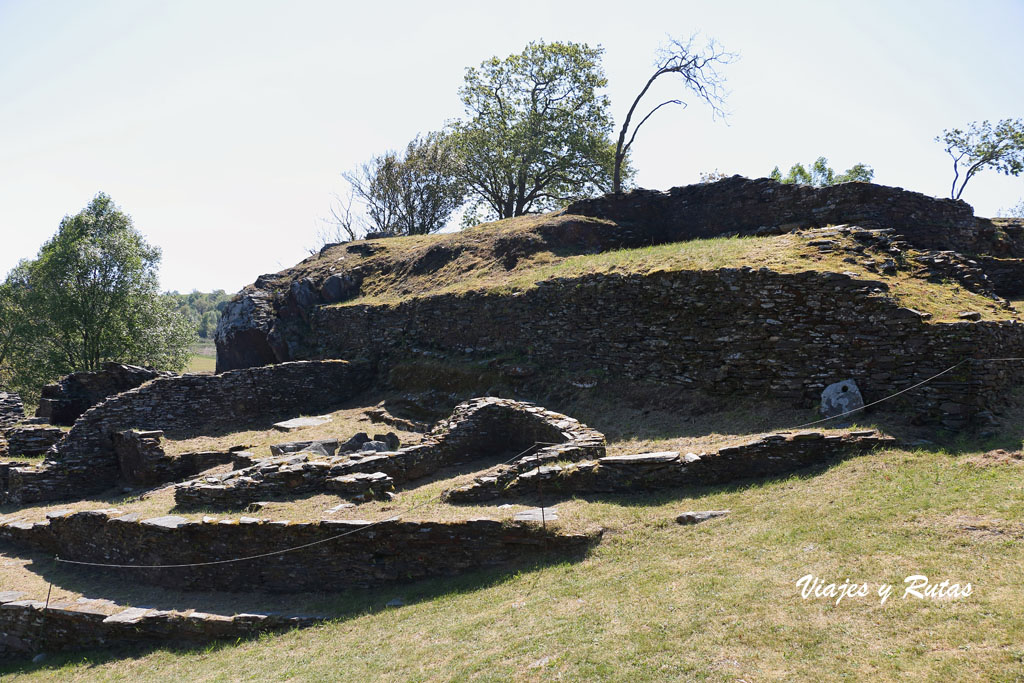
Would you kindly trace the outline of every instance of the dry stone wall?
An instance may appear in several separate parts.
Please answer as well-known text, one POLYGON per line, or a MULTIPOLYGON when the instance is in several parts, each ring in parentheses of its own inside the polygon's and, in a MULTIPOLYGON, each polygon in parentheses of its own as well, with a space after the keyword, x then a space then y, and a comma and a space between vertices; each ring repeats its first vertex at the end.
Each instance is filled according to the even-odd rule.
POLYGON ((12 426, 24 419, 24 409, 22 400, 18 393, 8 392, 0 392, 0 431, 12 426))
POLYGON ((794 184, 782 184, 766 178, 752 179, 734 176, 718 182, 677 187, 665 191, 639 190, 577 201, 567 208, 567 213, 612 220, 626 226, 643 225, 654 242, 662 242, 711 237, 724 234, 752 235, 839 224, 854 224, 869 228, 893 228, 913 245, 923 248, 978 252, 979 231, 971 206, 960 200, 939 199, 894 187, 856 182, 818 188, 794 184))
POLYGON ((332 491, 358 501, 380 497, 397 485, 433 474, 443 467, 488 458, 491 463, 512 457, 518 462, 527 463, 595 458, 605 455, 605 440, 603 435, 570 417, 527 403, 491 397, 483 397, 461 403, 446 420, 440 421, 421 443, 391 452, 364 452, 333 455, 298 452, 262 459, 250 466, 228 473, 204 476, 175 487, 175 500, 178 507, 239 508, 260 500, 314 492, 332 491))
MULTIPOLYGON (((567 208, 566 214, 539 223, 530 233, 495 239, 490 257, 510 270, 520 258, 548 249, 560 254, 588 253, 734 234, 746 235, 775 234, 802 228, 847 224, 891 230, 916 248, 1024 257, 1024 231, 994 220, 976 219, 969 204, 869 183, 849 183, 823 188, 781 184, 769 179, 749 179, 736 176, 716 182, 673 188, 665 192, 645 190, 578 201, 567 208)), ((356 265, 333 275, 312 272, 304 261, 297 270, 262 276, 227 306, 217 331, 218 371, 317 356, 310 340, 309 322, 317 306, 332 304, 358 296, 368 267, 356 265)), ((457 243, 433 245, 407 265, 412 273, 426 272, 444 265, 465 247, 457 243)), ((373 253, 380 245, 359 242, 344 246, 348 254, 373 253)))
POLYGON ((895 445, 895 439, 871 430, 834 434, 809 431, 765 435, 753 441, 707 453, 688 453, 668 452, 613 456, 570 464, 548 464, 526 469, 513 466, 502 467, 477 477, 472 483, 446 492, 445 499, 453 503, 473 503, 508 497, 540 493, 547 495, 591 493, 641 493, 653 490, 691 485, 711 485, 780 475, 806 467, 866 453, 876 448, 895 445))
MULTIPOLYGON (((789 274, 745 268, 711 271, 658 272, 646 275, 599 274, 546 281, 523 293, 472 293, 418 298, 391 307, 359 305, 320 308, 313 323, 323 355, 350 358, 370 356, 385 368, 408 357, 411 348, 468 360, 512 354, 539 368, 599 378, 681 385, 715 394, 771 397, 807 407, 816 405, 823 387, 843 379, 854 379, 869 403, 911 386, 964 360, 1024 355, 1024 325, 1016 322, 930 323, 915 311, 900 308, 885 294, 886 284, 835 273, 807 272, 789 274)), ((1024 381, 1022 365, 972 361, 889 404, 902 407, 918 418, 961 428, 981 412, 1000 408, 1005 390, 1024 381)))
POLYGON ((137 387, 154 378, 174 376, 174 373, 157 371, 142 367, 109 362, 104 365, 103 369, 95 372, 76 372, 63 377, 59 382, 45 386, 42 391, 36 417, 45 418, 50 424, 66 426, 71 426, 85 411, 109 397, 137 387))
POLYGON ((281 592, 332 591, 455 575, 484 568, 517 564, 550 551, 566 553, 583 550, 599 538, 599 533, 568 534, 526 523, 504 523, 486 518, 462 522, 344 521, 293 522, 244 519, 189 521, 177 516, 142 520, 138 515, 109 511, 52 513, 47 521, 35 523, 15 522, 0 524, 0 541, 56 554, 63 559, 92 562, 140 565, 187 564, 248 557, 314 543, 300 550, 234 563, 155 569, 103 569, 126 579, 177 589, 207 591, 236 591, 263 590, 281 592))
POLYGON ((366 366, 335 360, 296 362, 230 372, 219 375, 188 375, 159 378, 109 399, 87 411, 50 453, 41 468, 12 468, 6 495, 9 500, 23 502, 79 497, 106 489, 118 481, 120 470, 113 440, 114 435, 132 429, 165 431, 169 436, 182 438, 209 433, 219 428, 273 421, 305 413, 321 412, 332 408, 362 391, 371 381, 371 373, 366 366))
POLYGON ((193 610, 184 612, 146 608, 120 608, 105 600, 81 600, 71 603, 51 603, 28 599, 16 592, 0 591, 0 659, 28 658, 38 654, 138 645, 196 644, 219 640, 234 640, 251 637, 259 633, 310 626, 320 622, 321 618, 309 616, 289 616, 274 614, 240 614, 229 616, 209 614, 193 610))

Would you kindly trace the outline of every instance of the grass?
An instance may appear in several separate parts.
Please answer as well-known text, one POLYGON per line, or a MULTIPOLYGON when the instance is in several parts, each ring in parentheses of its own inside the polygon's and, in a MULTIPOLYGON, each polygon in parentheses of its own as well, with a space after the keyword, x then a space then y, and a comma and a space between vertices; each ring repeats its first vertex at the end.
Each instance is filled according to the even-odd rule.
MULTIPOLYGON (((365 504, 331 516, 381 520, 399 514, 408 519, 508 518, 524 505, 558 506, 560 527, 573 531, 598 525, 606 529, 602 543, 580 561, 539 562, 510 573, 491 571, 369 591, 289 595, 176 593, 53 568, 48 556, 0 553, 0 586, 42 598, 53 578, 55 601, 83 596, 112 598, 121 604, 227 613, 268 610, 332 615, 335 620, 315 628, 216 647, 52 655, 43 663, 0 665, 13 679, 110 680, 267 680, 772 680, 1013 679, 1024 675, 1024 602, 1018 585, 1024 560, 1024 500, 1020 495, 1024 461, 971 458, 991 445, 953 439, 948 450, 889 450, 773 480, 636 495, 522 499, 511 506, 445 506, 433 500, 441 490, 468 479, 473 468, 456 469, 404 491, 393 501, 365 504), (801 599, 795 581, 809 572, 835 583, 849 580, 895 584, 898 592, 884 606, 874 597, 844 600, 801 599), (914 574, 973 584, 969 599, 929 601, 901 598, 903 577, 914 574), (693 527, 676 526, 673 516, 688 509, 731 509, 730 516, 693 527), (405 607, 385 609, 386 601, 403 597, 405 607)), ((706 413, 695 417, 686 397, 659 396, 654 411, 626 392, 556 407, 608 433, 610 453, 706 447, 807 421, 809 414, 766 404, 705 405, 706 413)), ((277 519, 320 518, 338 498, 319 495, 270 505, 255 516, 277 519)), ((78 509, 112 506, 163 515, 173 503, 166 490, 142 500, 112 496, 72 505, 78 509)), ((1023 410, 1006 417, 1004 446, 1019 445, 1023 410)), ((360 423, 354 405, 336 414, 336 424, 360 423)), ((16 513, 37 519, 52 505, 16 513)), ((873 415, 883 425, 899 416, 873 415)))
MULTIPOLYGON (((848 262, 843 251, 822 252, 806 243, 820 236, 820 231, 763 237, 721 237, 647 247, 607 251, 595 254, 559 255, 550 251, 542 251, 522 260, 509 271, 493 260, 458 257, 436 271, 421 275, 395 269, 386 276, 369 277, 363 284, 361 296, 335 305, 341 306, 370 305, 393 306, 412 297, 484 291, 498 293, 522 292, 534 287, 540 282, 558 278, 573 279, 594 273, 645 274, 661 271, 714 270, 730 267, 766 268, 779 273, 793 273, 806 271, 843 272, 860 279, 885 282, 898 305, 931 314, 934 321, 955 321, 960 312, 977 310, 986 320, 1018 317, 1016 311, 1004 309, 991 300, 969 291, 954 281, 933 282, 916 275, 913 265, 913 252, 909 253, 908 266, 894 274, 882 274, 870 271, 858 261, 848 262)), ((851 239, 831 235, 841 245, 856 246, 851 239)))
POLYGON ((327 413, 332 420, 320 426, 301 428, 287 433, 276 430, 268 423, 210 436, 199 436, 187 439, 164 439, 165 454, 176 455, 187 452, 208 451, 224 451, 234 447, 243 446, 261 456, 269 456, 269 446, 276 443, 325 439, 348 439, 358 432, 365 432, 370 436, 392 432, 396 433, 404 445, 418 443, 422 435, 397 429, 385 424, 374 423, 364 414, 367 408, 365 400, 327 413))
MULTIPOLYGON (((42 664, 8 667, 29 677, 69 680, 173 679, 508 680, 809 680, 929 678, 1010 680, 1024 674, 1024 628, 1019 587, 1024 507, 1019 495, 1021 466, 978 467, 946 453, 891 451, 848 461, 824 471, 746 486, 680 491, 645 497, 609 497, 558 503, 563 524, 599 523, 607 529, 603 543, 581 562, 546 564, 509 575, 495 573, 311 600, 317 607, 335 609, 339 620, 316 628, 200 651, 153 650, 122 656, 105 654, 52 657, 42 664), (823 599, 801 600, 794 582, 808 572, 838 583, 847 580, 902 585, 905 576, 922 573, 934 579, 973 583, 975 594, 963 600, 920 601, 895 597, 883 606, 874 598, 847 599, 838 606, 823 599), (694 527, 677 527, 671 518, 684 509, 732 509, 731 516, 694 527), (386 611, 383 604, 398 595, 408 606, 386 611)), ((191 598, 206 610, 210 596, 154 596, 151 590, 144 598, 163 606, 191 598)), ((236 596, 238 607, 273 604, 273 596, 236 596)), ((289 598, 292 608, 309 606, 311 599, 289 598)))
POLYGON ((215 373, 216 363, 216 348, 212 342, 202 342, 194 345, 191 349, 191 355, 184 372, 188 373, 211 374, 215 373))

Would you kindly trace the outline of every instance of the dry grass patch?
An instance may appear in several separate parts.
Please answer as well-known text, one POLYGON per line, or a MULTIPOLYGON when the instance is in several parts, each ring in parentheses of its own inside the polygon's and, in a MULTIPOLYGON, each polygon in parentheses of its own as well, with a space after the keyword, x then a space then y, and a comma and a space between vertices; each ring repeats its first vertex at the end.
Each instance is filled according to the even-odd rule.
POLYGON ((349 405, 326 415, 331 417, 330 422, 322 425, 302 428, 289 432, 282 432, 272 427, 269 423, 262 427, 232 431, 225 430, 213 436, 198 436, 186 439, 164 439, 165 453, 172 455, 201 451, 225 451, 231 448, 243 446, 261 456, 269 456, 269 446, 286 442, 332 439, 346 440, 359 432, 364 432, 371 436, 391 432, 398 435, 403 445, 417 444, 422 440, 422 434, 404 431, 385 424, 374 423, 365 415, 367 399, 363 396, 357 405, 349 405))

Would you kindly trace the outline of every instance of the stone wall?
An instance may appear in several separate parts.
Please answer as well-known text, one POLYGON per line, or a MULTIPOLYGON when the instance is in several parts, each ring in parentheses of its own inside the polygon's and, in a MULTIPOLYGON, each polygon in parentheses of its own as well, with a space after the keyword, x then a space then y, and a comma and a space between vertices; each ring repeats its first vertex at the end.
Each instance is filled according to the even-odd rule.
POLYGON ((7 498, 18 503, 79 497, 108 488, 118 482, 120 471, 112 435, 132 429, 159 430, 174 438, 187 438, 225 428, 267 423, 301 414, 330 410, 362 391, 371 381, 370 371, 364 366, 343 361, 306 361, 235 371, 218 375, 188 375, 159 378, 109 399, 84 413, 40 468, 11 470, 7 498))
POLYGON ((210 451, 185 453, 171 456, 165 453, 162 444, 164 433, 158 430, 146 431, 133 429, 114 434, 112 440, 119 464, 122 479, 128 484, 150 486, 163 483, 179 481, 221 464, 232 463, 233 453, 210 451))
POLYGON ((261 276, 226 307, 217 332, 218 371, 317 356, 309 336, 309 321, 315 309, 359 296, 363 281, 382 267, 415 274, 437 270, 468 249, 511 270, 521 258, 546 250, 562 255, 598 252, 733 234, 750 235, 783 233, 801 228, 846 224, 891 230, 917 249, 949 250, 1005 256, 1024 256, 1024 232, 993 220, 975 218, 971 207, 965 203, 868 183, 849 183, 823 188, 781 184, 768 179, 748 179, 737 176, 716 182, 673 188, 665 192, 642 190, 574 202, 562 215, 549 215, 526 232, 487 239, 446 237, 424 250, 412 249, 404 262, 400 253, 382 261, 361 261, 358 254, 369 254, 386 247, 370 242, 353 243, 305 261, 287 272, 261 276))
POLYGON ((64 435, 64 431, 57 427, 34 425, 20 425, 9 429, 4 433, 8 446, 8 451, 11 455, 32 456, 38 456, 47 452, 51 446, 58 442, 64 435))
POLYGON ((988 277, 996 294, 1005 298, 1016 299, 1024 295, 1024 259, 1018 258, 999 258, 988 256, 975 256, 974 258, 988 277))
POLYGON ((24 410, 22 401, 20 397, 17 393, 9 392, 0 392, 0 431, 12 426, 24 419, 24 410))
POLYGON ((483 397, 464 402, 456 407, 451 416, 437 424, 421 443, 391 452, 367 452, 334 454, 302 452, 283 453, 276 457, 262 459, 247 467, 183 483, 175 488, 175 502, 179 507, 240 508, 257 501, 314 492, 333 491, 358 502, 385 494, 394 487, 435 473, 441 468, 473 461, 489 461, 488 465, 507 459, 529 463, 602 457, 605 451, 604 435, 569 417, 531 404, 506 399, 483 397))
MULTIPOLYGON (((353 358, 366 355, 381 363, 382 370, 409 357, 410 348, 470 361, 511 354, 542 369, 611 380, 642 381, 685 386, 714 394, 775 398, 806 407, 815 406, 824 387, 841 379, 854 378, 868 403, 904 389, 966 359, 1024 355, 1024 325, 1013 322, 930 323, 912 310, 899 308, 884 292, 886 284, 832 273, 809 272, 789 274, 760 270, 726 268, 715 271, 658 272, 647 275, 598 274, 546 281, 520 294, 474 293, 418 298, 389 307, 357 305, 321 308, 313 322, 324 355, 353 358)), ((887 405, 902 407, 918 418, 961 427, 980 411, 999 409, 1005 389, 1024 381, 1024 364, 970 362, 887 405)), ((541 371, 537 382, 550 387, 551 375, 541 371)))
POLYGON ((103 369, 95 372, 78 372, 67 375, 56 383, 45 386, 42 391, 36 417, 46 418, 50 424, 66 426, 71 426, 85 411, 109 397, 137 387, 150 380, 160 377, 174 376, 169 372, 160 372, 147 368, 111 362, 104 364, 103 369))
POLYGON ((979 235, 972 207, 962 201, 936 198, 898 188, 859 182, 841 184, 823 188, 782 184, 766 178, 755 180, 734 176, 717 182, 672 188, 667 191, 639 190, 577 201, 567 208, 567 213, 609 219, 626 226, 644 226, 655 243, 710 237, 725 234, 749 235, 839 224, 854 224, 869 228, 893 228, 916 247, 977 252, 979 235))
POLYGON ((140 521, 139 515, 114 511, 52 513, 47 521, 36 523, 12 522, 0 525, 0 540, 52 553, 68 560, 140 565, 188 564, 247 557, 315 543, 296 551, 241 562, 178 568, 97 570, 123 578, 176 589, 208 591, 238 591, 261 590, 281 592, 338 591, 463 573, 489 567, 513 565, 552 551, 567 553, 583 550, 599 538, 599 533, 567 534, 525 523, 504 523, 486 518, 462 522, 410 522, 320 521, 296 523, 250 519, 189 521, 175 516, 140 521))
POLYGON ((320 622, 321 618, 270 614, 239 614, 231 616, 213 615, 192 610, 182 612, 144 608, 120 608, 105 600, 80 600, 73 603, 53 603, 24 599, 21 593, 0 590, 0 659, 28 658, 38 654, 138 645, 198 644, 218 640, 234 640, 251 637, 264 632, 309 626, 320 622))
POLYGON ((750 442, 703 453, 667 452, 605 457, 571 464, 551 464, 525 469, 513 465, 501 467, 477 477, 473 483, 445 492, 445 500, 454 503, 471 503, 540 493, 547 496, 592 493, 641 493, 659 489, 698 485, 713 485, 742 480, 777 476, 803 468, 866 453, 876 448, 896 445, 895 439, 869 430, 832 434, 810 431, 764 435, 750 442))

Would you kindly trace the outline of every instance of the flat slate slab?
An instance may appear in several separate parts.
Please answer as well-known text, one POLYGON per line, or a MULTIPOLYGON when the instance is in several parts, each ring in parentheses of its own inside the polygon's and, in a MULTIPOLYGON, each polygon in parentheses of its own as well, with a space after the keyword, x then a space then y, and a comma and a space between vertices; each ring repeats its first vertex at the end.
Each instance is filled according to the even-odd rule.
POLYGON ((515 521, 536 522, 541 523, 547 521, 554 521, 558 519, 557 508, 532 508, 516 513, 514 517, 515 521))
POLYGON ((280 431, 289 432, 302 428, 307 427, 319 426, 327 423, 331 421, 331 416, 312 416, 310 417, 302 417, 284 421, 273 424, 274 428, 280 431))
POLYGON ((603 465, 609 465, 622 464, 627 465, 650 464, 667 464, 675 462, 679 460, 679 452, 655 452, 648 453, 603 457, 598 460, 603 465))
POLYGON ((143 520, 141 523, 146 525, 170 529, 175 529, 184 524, 188 523, 188 519, 178 516, 169 515, 160 517, 143 520))

